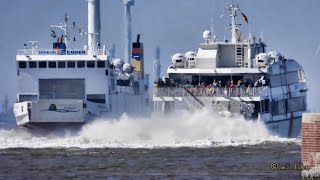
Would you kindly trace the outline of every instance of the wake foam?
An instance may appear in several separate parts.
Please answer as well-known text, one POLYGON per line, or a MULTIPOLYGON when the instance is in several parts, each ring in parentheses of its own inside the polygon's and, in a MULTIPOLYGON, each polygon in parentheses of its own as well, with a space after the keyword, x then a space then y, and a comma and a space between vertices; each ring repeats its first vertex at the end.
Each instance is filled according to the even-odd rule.
POLYGON ((205 109, 192 113, 185 111, 181 111, 173 113, 169 115, 155 114, 148 118, 134 118, 130 117, 125 114, 117 119, 113 119, 101 118, 85 125, 78 132, 65 131, 62 133, 53 132, 42 135, 26 129, 22 129, 0 130, 0 148, 16 148, 20 147, 29 148, 62 148, 67 147, 90 148, 100 148, 104 147, 117 148, 121 147, 126 148, 183 147, 200 147, 223 146, 253 145, 265 142, 300 142, 296 139, 289 139, 270 136, 266 128, 262 122, 256 121, 247 121, 241 118, 228 118, 215 115, 205 109))

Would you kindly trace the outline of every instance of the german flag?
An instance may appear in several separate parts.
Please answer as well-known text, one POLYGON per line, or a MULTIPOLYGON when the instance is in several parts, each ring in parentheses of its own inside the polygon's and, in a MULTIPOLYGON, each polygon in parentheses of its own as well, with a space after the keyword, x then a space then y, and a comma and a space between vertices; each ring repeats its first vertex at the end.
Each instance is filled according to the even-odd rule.
POLYGON ((242 15, 245 22, 248 23, 248 19, 246 15, 245 14, 241 12, 241 16, 242 15))

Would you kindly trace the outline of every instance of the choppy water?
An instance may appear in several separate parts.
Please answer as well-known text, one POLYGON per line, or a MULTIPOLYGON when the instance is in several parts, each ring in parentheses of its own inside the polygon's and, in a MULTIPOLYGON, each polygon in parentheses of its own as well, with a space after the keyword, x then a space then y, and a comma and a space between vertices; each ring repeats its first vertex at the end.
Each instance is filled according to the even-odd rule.
POLYGON ((178 112, 167 116, 159 115, 154 115, 150 118, 133 118, 125 115, 118 119, 98 119, 84 126, 79 130, 67 130, 63 129, 49 132, 45 130, 30 130, 21 128, 9 129, 0 129, 0 179, 16 178, 43 179, 77 178, 82 179, 95 178, 131 178, 135 179, 168 178, 229 179, 255 179, 266 178, 295 179, 300 177, 300 171, 276 171, 269 168, 272 162, 283 163, 300 163, 300 139, 289 139, 270 136, 262 123, 251 121, 246 121, 240 118, 225 118, 213 116, 210 112, 204 110, 196 113, 178 112))

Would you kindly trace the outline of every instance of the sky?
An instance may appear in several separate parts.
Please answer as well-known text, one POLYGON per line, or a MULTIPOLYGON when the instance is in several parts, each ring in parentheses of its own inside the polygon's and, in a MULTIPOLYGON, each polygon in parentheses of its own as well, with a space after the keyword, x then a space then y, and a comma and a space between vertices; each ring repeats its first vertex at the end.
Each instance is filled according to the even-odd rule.
MULTIPOLYGON (((170 56, 177 52, 184 53, 190 50, 196 51, 199 44, 202 40, 202 32, 210 28, 213 19, 213 34, 222 41, 225 35, 229 39, 228 25, 230 20, 224 5, 231 0, 136 0, 135 5, 132 9, 132 25, 134 40, 137 33, 141 34, 141 40, 144 44, 145 62, 146 73, 152 73, 152 64, 154 60, 156 46, 160 46, 161 52, 162 75, 165 75, 166 68, 171 64, 170 56)), ((308 102, 309 110, 320 113, 320 105, 318 107, 320 83, 320 38, 319 33, 320 25, 318 9, 320 5, 320 0, 310 0, 306 1, 296 0, 237 0, 242 12, 248 17, 249 25, 239 19, 244 36, 248 36, 248 30, 254 35, 261 37, 268 46, 267 51, 277 50, 289 58, 297 60, 304 68, 307 80, 308 92, 308 102)), ((65 12, 69 15, 71 21, 75 21, 86 29, 87 23, 87 0, 2 0, 0 8, 0 62, 0 103, 7 94, 11 101, 15 101, 16 93, 16 68, 15 57, 17 49, 22 49, 24 43, 33 40, 39 41, 38 47, 51 49, 53 40, 50 36, 50 25, 57 24, 63 21, 65 12)), ((123 6, 120 0, 101 0, 101 19, 102 23, 101 42, 109 48, 114 44, 116 45, 116 56, 120 58, 124 57, 123 44, 123 6)), ((79 36, 76 41, 80 49, 86 43, 86 39, 79 36)))

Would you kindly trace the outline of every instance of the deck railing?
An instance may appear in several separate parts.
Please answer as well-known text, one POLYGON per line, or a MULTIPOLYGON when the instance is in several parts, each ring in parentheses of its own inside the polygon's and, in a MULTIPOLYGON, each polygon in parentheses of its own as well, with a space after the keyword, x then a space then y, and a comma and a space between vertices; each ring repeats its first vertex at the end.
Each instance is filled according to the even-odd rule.
POLYGON ((265 87, 237 87, 233 88, 217 87, 211 87, 213 88, 208 87, 204 88, 200 87, 188 87, 190 88, 184 87, 155 87, 154 90, 154 96, 157 97, 180 97, 185 96, 187 95, 183 88, 184 88, 189 92, 192 94, 197 97, 226 97, 224 96, 231 97, 258 97, 260 93, 265 87))
MULTIPOLYGON (((77 49, 21 49, 17 50, 17 55, 88 55, 89 50, 77 49)), ((99 49, 92 51, 91 55, 108 55, 108 50, 104 49, 99 49)))

